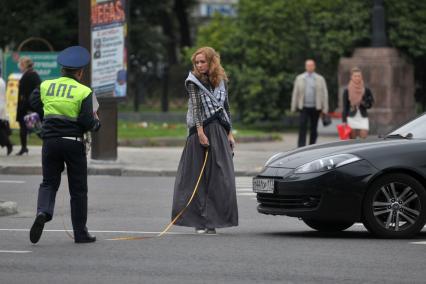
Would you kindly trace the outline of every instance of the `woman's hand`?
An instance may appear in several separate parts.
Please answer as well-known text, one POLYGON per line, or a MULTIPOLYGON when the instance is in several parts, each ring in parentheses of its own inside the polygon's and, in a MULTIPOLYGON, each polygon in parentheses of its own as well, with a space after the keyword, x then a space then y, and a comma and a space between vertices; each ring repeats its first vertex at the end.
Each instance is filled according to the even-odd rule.
POLYGON ((202 146, 207 147, 209 146, 209 141, 203 130, 203 127, 198 127, 197 130, 199 141, 202 146))
POLYGON ((230 131, 228 135, 228 139, 231 149, 234 150, 235 144, 235 140, 233 136, 232 131, 230 131))

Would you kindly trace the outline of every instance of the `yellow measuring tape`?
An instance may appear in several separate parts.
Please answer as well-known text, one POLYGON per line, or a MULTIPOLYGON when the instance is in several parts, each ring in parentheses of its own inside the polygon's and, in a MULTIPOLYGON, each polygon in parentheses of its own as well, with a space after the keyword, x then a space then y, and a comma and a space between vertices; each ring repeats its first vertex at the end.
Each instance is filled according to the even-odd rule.
POLYGON ((66 226, 64 218, 65 216, 65 193, 61 195, 63 196, 62 203, 62 222, 64 230, 66 234, 70 239, 74 240, 74 239, 73 235, 69 232, 66 226))
POLYGON ((205 151, 205 156, 202 168, 200 173, 196 184, 191 196, 186 205, 176 216, 165 228, 163 231, 156 236, 152 237, 124 237, 109 239, 112 240, 141 240, 151 238, 160 237, 167 233, 172 227, 175 223, 182 215, 192 202, 198 190, 199 184, 203 175, 208 157, 208 147, 205 151))

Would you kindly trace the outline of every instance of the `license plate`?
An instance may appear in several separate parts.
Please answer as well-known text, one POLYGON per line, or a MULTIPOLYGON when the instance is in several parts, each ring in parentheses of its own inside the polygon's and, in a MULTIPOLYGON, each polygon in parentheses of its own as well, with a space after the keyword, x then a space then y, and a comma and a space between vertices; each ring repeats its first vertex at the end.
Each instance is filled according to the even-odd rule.
POLYGON ((253 180, 253 191, 256 193, 274 193, 274 181, 273 179, 255 178, 253 180))

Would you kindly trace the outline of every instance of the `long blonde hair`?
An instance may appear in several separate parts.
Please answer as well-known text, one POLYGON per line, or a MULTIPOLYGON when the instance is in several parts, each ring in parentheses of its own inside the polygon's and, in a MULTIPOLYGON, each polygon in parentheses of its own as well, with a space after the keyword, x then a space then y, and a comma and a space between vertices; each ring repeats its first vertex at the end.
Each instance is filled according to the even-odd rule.
POLYGON ((222 80, 227 81, 228 78, 224 69, 221 65, 220 56, 213 48, 209 47, 201 47, 195 51, 191 58, 193 66, 193 72, 195 76, 203 80, 208 80, 204 74, 200 74, 196 68, 195 59, 197 55, 202 54, 205 56, 209 67, 208 78, 211 84, 215 87, 219 85, 222 80))

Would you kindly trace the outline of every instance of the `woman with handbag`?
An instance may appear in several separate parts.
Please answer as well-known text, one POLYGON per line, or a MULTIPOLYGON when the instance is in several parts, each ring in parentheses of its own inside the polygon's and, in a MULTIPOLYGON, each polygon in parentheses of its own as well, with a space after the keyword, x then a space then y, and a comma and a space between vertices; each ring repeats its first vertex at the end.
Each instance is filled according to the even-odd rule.
POLYGON ((181 157, 175 182, 172 215, 172 220, 184 209, 197 183, 204 162, 206 150, 209 153, 204 173, 201 178, 198 190, 192 202, 175 224, 195 228, 196 232, 202 234, 216 234, 216 228, 238 226, 238 215, 233 158, 233 150, 235 142, 231 129, 231 117, 229 109, 228 97, 226 84, 227 78, 225 71, 221 65, 219 55, 212 47, 204 47, 197 50, 192 56, 193 70, 186 79, 185 84, 189 97, 187 119, 189 134, 181 157))
POLYGON ((7 152, 7 156, 8 154, 9 156, 13 149, 12 143, 10 141, 9 137, 11 134, 11 132, 8 119, 7 120, 6 105, 6 87, 5 82, 2 77, 2 71, 0 66, 0 145, 2 148, 6 146, 7 152))
POLYGON ((357 67, 351 68, 351 78, 347 88, 344 90, 343 97, 343 103, 342 122, 347 124, 352 130, 350 135, 351 139, 355 139, 358 137, 363 138, 367 138, 369 129, 369 122, 367 110, 371 108, 374 102, 374 98, 370 89, 365 87, 361 70, 357 67))
POLYGON ((33 69, 33 61, 28 57, 24 56, 19 58, 19 68, 23 74, 19 82, 18 100, 16 120, 19 122, 20 130, 20 136, 21 148, 17 155, 22 155, 28 153, 27 142, 27 138, 28 130, 25 123, 24 118, 30 110, 29 102, 29 98, 33 90, 39 87, 41 80, 38 74, 33 69))

